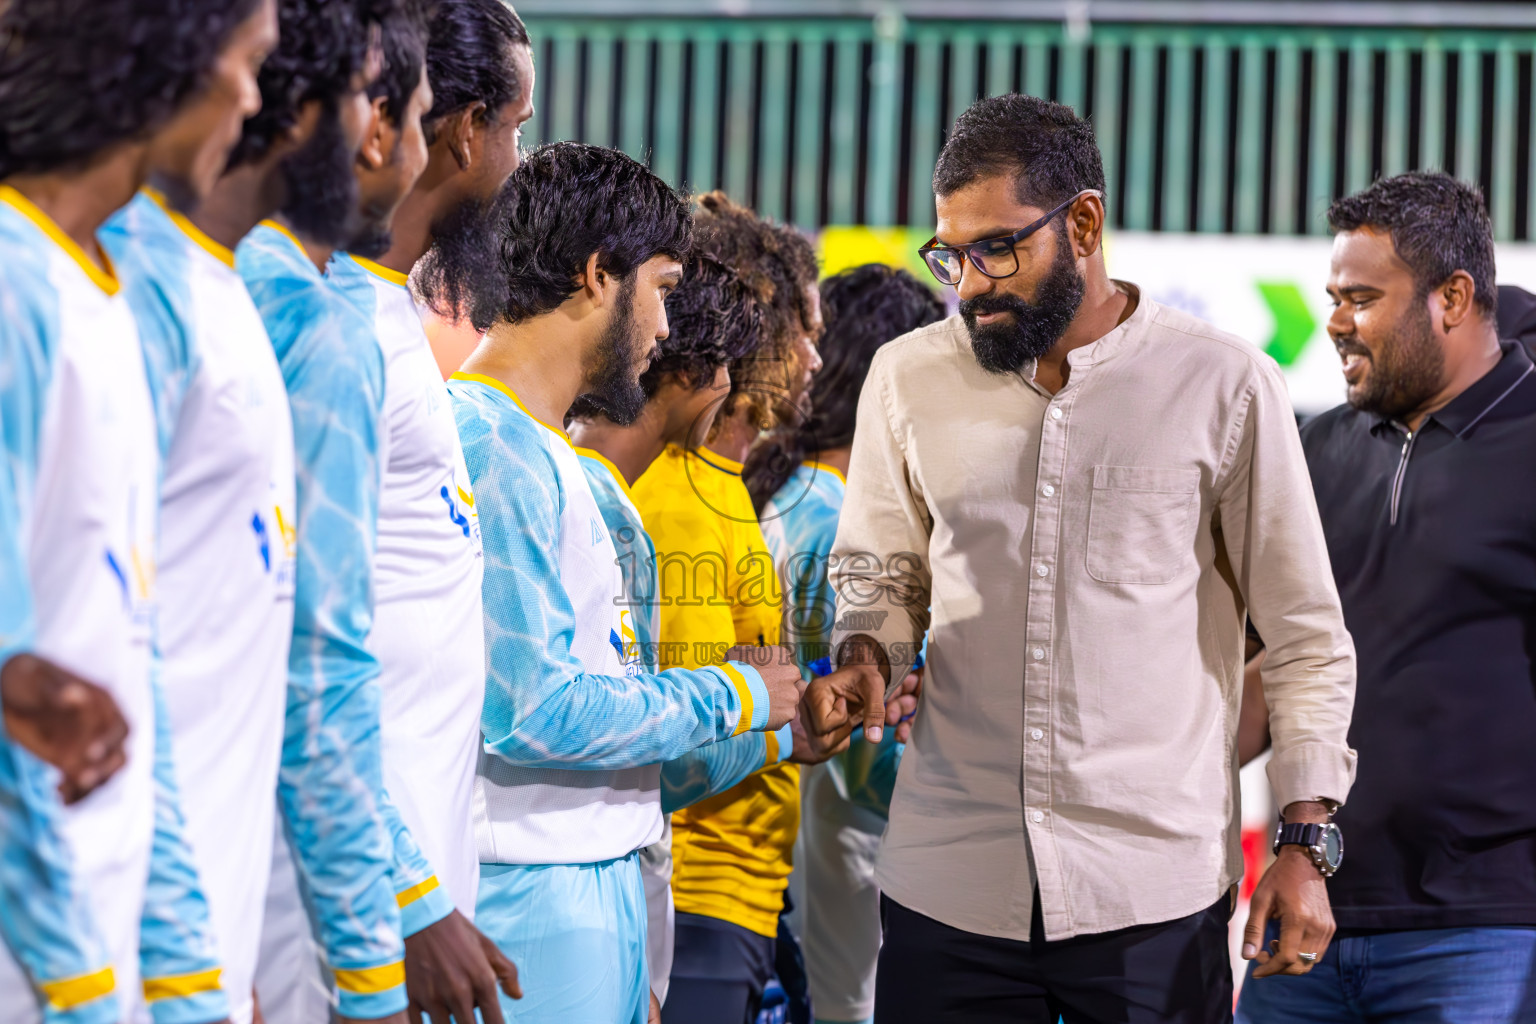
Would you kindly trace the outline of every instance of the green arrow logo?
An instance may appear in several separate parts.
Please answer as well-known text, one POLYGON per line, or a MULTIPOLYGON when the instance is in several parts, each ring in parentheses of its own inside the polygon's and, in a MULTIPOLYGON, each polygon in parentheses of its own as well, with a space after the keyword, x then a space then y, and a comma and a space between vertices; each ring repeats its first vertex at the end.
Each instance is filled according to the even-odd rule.
POLYGON ((1258 281, 1257 287, 1274 318, 1275 328, 1264 350, 1282 366, 1290 366, 1297 359, 1316 329, 1316 323, 1299 288, 1294 283, 1258 281))

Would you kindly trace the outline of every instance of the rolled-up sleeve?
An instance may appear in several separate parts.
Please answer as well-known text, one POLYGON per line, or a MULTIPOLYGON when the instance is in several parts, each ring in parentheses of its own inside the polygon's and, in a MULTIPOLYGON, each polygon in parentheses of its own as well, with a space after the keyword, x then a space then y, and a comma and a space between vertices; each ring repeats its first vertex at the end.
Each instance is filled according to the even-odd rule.
POLYGON ((1235 425, 1229 469, 1223 474, 1219 503, 1220 524, 1226 552, 1253 623, 1267 646, 1262 675, 1274 752, 1267 771, 1277 803, 1282 808, 1296 801, 1324 800, 1343 804, 1355 776, 1356 755, 1346 742, 1354 703, 1355 657, 1329 561, 1325 539, 1290 401, 1278 368, 1268 363, 1256 371, 1246 409, 1235 425))
POLYGON ((903 445, 892 419, 886 352, 876 355, 860 399, 844 504, 827 570, 836 597, 837 613, 831 636, 835 658, 843 640, 864 633, 882 644, 890 665, 890 682, 900 682, 916 660, 928 623, 932 578, 928 558, 932 519, 912 475, 903 445))

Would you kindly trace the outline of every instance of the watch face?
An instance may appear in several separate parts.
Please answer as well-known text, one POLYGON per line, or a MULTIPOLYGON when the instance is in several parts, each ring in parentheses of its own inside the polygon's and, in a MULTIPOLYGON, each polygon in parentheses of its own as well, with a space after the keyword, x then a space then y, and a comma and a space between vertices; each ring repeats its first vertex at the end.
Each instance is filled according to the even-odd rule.
POLYGON ((1343 854, 1343 843, 1341 830, 1335 825, 1330 823, 1324 828, 1321 843, 1325 861, 1331 870, 1335 870, 1341 865, 1343 854))

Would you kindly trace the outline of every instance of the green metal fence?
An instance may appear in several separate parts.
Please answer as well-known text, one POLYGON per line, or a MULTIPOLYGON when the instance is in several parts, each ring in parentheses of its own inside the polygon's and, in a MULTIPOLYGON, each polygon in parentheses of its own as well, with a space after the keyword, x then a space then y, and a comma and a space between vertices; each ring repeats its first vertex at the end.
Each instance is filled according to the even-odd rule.
POLYGON ((529 140, 577 139, 620 147, 689 189, 723 188, 766 213, 811 228, 827 224, 924 225, 932 222, 931 170, 948 124, 974 98, 1014 90, 1052 97, 1093 118, 1104 156, 1113 224, 1127 229, 1286 234, 1322 234, 1327 201, 1385 174, 1435 166, 1483 185, 1499 240, 1536 237, 1533 164, 1532 32, 1103 24, 1075 32, 1061 23, 921 21, 888 14, 871 19, 635 19, 528 18, 537 49, 539 110, 529 140))

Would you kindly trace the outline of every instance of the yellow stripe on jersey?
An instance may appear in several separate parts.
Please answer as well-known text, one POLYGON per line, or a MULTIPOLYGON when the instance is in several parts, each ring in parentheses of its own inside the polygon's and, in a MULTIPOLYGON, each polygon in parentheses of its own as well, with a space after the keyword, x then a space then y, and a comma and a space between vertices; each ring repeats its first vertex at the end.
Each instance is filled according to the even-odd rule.
POLYGON ((115 989, 115 977, 112 967, 108 966, 94 973, 50 982, 43 982, 38 986, 52 1008, 59 1011, 67 1011, 85 1003, 113 993, 115 989))
POLYGON ((557 434, 575 449, 575 447, 563 429, 549 424, 535 416, 507 384, 491 376, 460 371, 452 374, 449 380, 457 380, 477 382, 492 388, 506 395, 527 415, 536 422, 557 434))
POLYGON ((371 260, 356 255, 348 254, 351 259, 366 271, 383 280, 401 287, 408 287, 408 275, 384 266, 371 260))
POLYGON ((719 666, 731 681, 737 692, 742 705, 741 717, 732 735, 740 735, 749 730, 753 719, 754 704, 750 686, 741 671, 730 663, 724 663, 719 666))
POLYGON ((143 980, 143 989, 146 1002, 154 1002, 165 999, 184 998, 206 992, 217 991, 220 987, 221 969, 215 968, 204 971, 143 980))
POLYGON ((43 211, 12 186, 0 184, 0 201, 12 207, 46 235, 75 262, 88 277, 108 295, 115 295, 120 287, 112 262, 105 252, 97 246, 103 263, 99 265, 43 211))
POLYGON ((765 740, 765 755, 764 768, 770 767, 778 763, 780 759, 778 735, 774 732, 768 732, 764 734, 765 740))
POLYGON ((439 887, 439 880, 434 874, 418 884, 400 892, 396 896, 398 907, 404 908, 439 887))
POLYGON ((231 269, 236 269, 236 260, 233 251, 213 239, 195 225, 189 218, 172 208, 162 193, 146 185, 142 190, 147 197, 156 204, 189 239, 216 259, 231 269))
POLYGON ((371 968, 357 969, 337 969, 334 973, 336 984, 339 989, 356 994, 374 994, 388 991, 405 984, 405 969, 402 961, 371 968))

